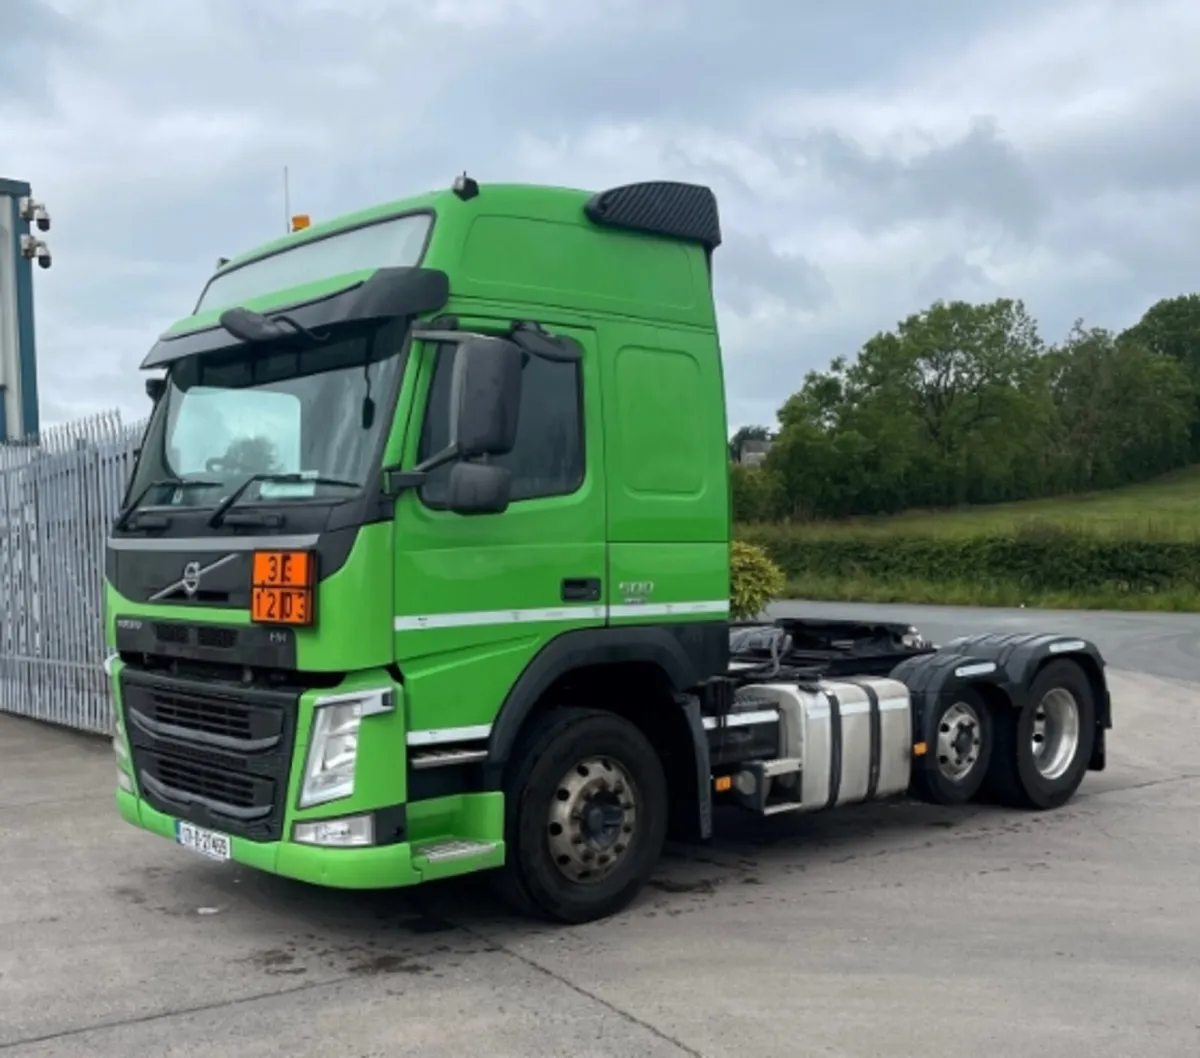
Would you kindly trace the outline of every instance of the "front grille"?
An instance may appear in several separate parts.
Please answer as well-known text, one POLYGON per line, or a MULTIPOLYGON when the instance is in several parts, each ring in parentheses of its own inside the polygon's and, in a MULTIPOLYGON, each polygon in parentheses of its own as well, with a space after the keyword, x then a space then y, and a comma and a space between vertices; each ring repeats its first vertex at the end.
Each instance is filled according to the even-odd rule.
POLYGON ((236 629, 221 627, 213 627, 200 625, 197 629, 197 642, 202 646, 218 649, 231 649, 237 645, 238 633, 236 629))
POLYGON ((159 622, 154 625, 155 638, 159 644, 187 645, 193 643, 203 647, 222 650, 234 649, 238 642, 238 629, 224 626, 199 624, 193 625, 171 622, 159 622))
POLYGON ((186 625, 158 623, 155 627, 156 638, 161 642, 170 643, 187 643, 189 639, 189 629, 186 625))
MULTIPOLYGON (((271 816, 276 799, 276 785, 273 780, 256 775, 233 772, 197 760, 143 750, 138 761, 141 781, 146 794, 172 806, 172 813, 198 822, 198 813, 206 812, 210 816, 220 816, 234 821, 234 826, 250 826, 271 816)), ((230 823, 222 822, 221 829, 231 830, 230 823)))
POLYGON ((199 693, 168 686, 150 688, 146 694, 135 693, 135 701, 126 705, 133 723, 139 723, 153 733, 165 727, 202 744, 247 751, 265 750, 275 744, 283 733, 284 713, 278 705, 251 704, 238 693, 209 690, 199 693))
POLYGON ((126 667, 121 674, 122 704, 133 762, 144 798, 156 809, 206 827, 259 840, 276 840, 280 835, 294 740, 299 690, 284 691, 167 676, 126 667))

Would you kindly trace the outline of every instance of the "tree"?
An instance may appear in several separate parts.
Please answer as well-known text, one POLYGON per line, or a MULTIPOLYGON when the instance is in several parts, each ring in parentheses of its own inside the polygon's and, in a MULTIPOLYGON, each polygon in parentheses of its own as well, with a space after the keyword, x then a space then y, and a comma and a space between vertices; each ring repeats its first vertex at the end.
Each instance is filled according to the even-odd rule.
POLYGON ((1154 353, 1127 333, 1119 337, 1101 328, 1086 328, 1078 321, 1064 344, 1053 353, 1052 389, 1058 412, 1059 431, 1054 453, 1060 464, 1059 487, 1079 490, 1112 487, 1145 479, 1185 463, 1189 456, 1194 394, 1185 366, 1172 357, 1154 353))
POLYGON ((278 458, 276 446, 268 437, 260 435, 237 438, 230 443, 221 459, 222 469, 227 472, 231 471, 239 475, 248 475, 264 473, 276 473, 283 467, 278 458))
POLYGON ((802 388, 780 408, 780 431, 768 463, 782 477, 795 513, 801 494, 809 511, 825 515, 886 512, 916 505, 941 505, 1013 498, 1028 486, 1030 450, 1037 445, 1028 428, 1040 431, 1050 411, 1033 384, 1043 347, 1035 324, 1020 302, 1003 299, 985 305, 941 301, 901 322, 894 331, 877 334, 866 343, 853 364, 838 358, 826 372, 810 372, 802 388), (1026 424, 1019 432, 1011 428, 1017 418, 1026 424))
POLYGON ((1137 324, 1125 331, 1120 337, 1136 341, 1153 354, 1170 357, 1187 368, 1192 377, 1200 377, 1200 294, 1188 294, 1160 300, 1150 307, 1137 324))
POLYGON ((1200 457, 1200 295, 1159 301, 1137 325, 1120 335, 1078 322, 1063 343, 1048 349, 1021 301, 1001 298, 985 304, 940 301, 868 339, 855 359, 836 358, 827 370, 807 372, 802 385, 778 410, 779 428, 759 476, 742 475, 733 480, 735 515, 748 520, 767 508, 777 517, 800 519, 888 513, 914 507, 939 507, 1022 499, 1068 491, 1101 488, 1142 480, 1200 457))
POLYGON ((1160 300, 1150 307, 1138 323, 1123 333, 1122 339, 1137 343, 1155 355, 1172 359, 1183 367, 1196 394, 1190 416, 1190 456, 1200 460, 1200 294, 1188 294, 1160 300))

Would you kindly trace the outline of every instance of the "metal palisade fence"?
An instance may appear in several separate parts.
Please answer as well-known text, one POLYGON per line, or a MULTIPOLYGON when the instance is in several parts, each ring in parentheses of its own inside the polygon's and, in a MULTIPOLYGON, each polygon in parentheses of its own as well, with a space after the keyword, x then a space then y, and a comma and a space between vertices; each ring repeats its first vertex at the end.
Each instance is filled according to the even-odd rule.
POLYGON ((125 425, 116 412, 48 429, 35 442, 0 445, 0 711, 92 732, 109 733, 112 723, 110 692, 103 665, 106 652, 103 627, 104 558, 106 537, 119 508, 143 425, 125 425))

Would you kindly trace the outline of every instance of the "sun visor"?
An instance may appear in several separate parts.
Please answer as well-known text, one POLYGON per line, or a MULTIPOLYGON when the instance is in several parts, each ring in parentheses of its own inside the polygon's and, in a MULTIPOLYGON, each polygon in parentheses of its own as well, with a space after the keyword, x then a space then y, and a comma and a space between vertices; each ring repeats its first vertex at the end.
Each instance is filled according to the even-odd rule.
MULTIPOLYGON (((269 320, 284 314, 309 330, 317 330, 341 324, 419 315, 442 308, 449 297, 449 276, 441 270, 415 267, 380 268, 370 278, 334 292, 305 302, 282 306, 262 312, 269 320)), ((217 323, 197 330, 162 335, 141 363, 141 370, 162 368, 185 357, 227 350, 246 344, 217 323)))

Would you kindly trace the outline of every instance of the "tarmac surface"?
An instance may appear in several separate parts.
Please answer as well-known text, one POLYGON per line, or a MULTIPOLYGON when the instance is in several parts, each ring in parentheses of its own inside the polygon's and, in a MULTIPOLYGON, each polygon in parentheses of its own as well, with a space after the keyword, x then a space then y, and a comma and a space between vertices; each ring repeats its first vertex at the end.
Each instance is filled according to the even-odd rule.
MULTIPOLYGON (((327 892, 212 863, 121 823, 113 807, 113 760, 107 743, 0 716, 0 1058, 407 1056, 783 1056, 1197 1058, 1200 1046, 1200 621, 1193 617, 895 608, 938 642, 977 628, 1058 628, 1096 639, 1108 657, 1116 707, 1108 770, 1089 775, 1075 801, 1055 813, 1033 814, 983 807, 949 810, 899 802, 794 818, 722 817, 712 846, 672 848, 649 891, 621 917, 580 928, 560 929, 518 921, 496 905, 479 879, 406 893, 354 894, 327 892)), ((852 614, 853 606, 803 608, 852 614)))

